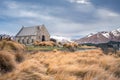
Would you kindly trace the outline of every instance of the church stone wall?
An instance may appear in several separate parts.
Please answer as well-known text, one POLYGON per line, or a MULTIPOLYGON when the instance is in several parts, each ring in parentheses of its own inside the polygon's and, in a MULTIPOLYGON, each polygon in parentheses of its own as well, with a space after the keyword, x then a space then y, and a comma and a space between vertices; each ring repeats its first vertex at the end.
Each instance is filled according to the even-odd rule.
POLYGON ((36 36, 18 36, 20 37, 16 37, 16 41, 23 44, 32 44, 35 40, 36 42, 36 36))

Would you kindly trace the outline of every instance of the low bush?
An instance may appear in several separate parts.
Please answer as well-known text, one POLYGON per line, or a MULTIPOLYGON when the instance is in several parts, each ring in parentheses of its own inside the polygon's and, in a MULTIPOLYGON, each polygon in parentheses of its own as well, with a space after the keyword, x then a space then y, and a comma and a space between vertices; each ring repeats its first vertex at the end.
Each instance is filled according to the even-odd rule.
POLYGON ((5 73, 10 72, 14 70, 16 65, 15 63, 14 56, 13 55, 9 53, 4 51, 0 51, 0 71, 1 73, 5 73))
POLYGON ((11 51, 18 52, 25 51, 26 47, 25 46, 14 41, 9 41, 3 40, 1 41, 0 42, 0 49, 3 50, 11 51))

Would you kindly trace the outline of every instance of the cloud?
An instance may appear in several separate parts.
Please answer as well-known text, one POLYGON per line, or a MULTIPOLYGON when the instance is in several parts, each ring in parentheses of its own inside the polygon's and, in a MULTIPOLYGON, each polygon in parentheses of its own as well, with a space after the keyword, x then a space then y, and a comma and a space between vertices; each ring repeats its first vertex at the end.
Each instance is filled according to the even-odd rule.
POLYGON ((6 5, 6 7, 10 9, 14 9, 19 7, 19 5, 17 5, 15 1, 9 2, 10 1, 6 1, 2 3, 5 5, 6 5))
POLYGON ((114 11, 118 13, 120 13, 120 0, 90 0, 91 3, 97 8, 103 8, 108 9, 114 11))
POLYGON ((120 17, 120 15, 118 13, 105 9, 98 9, 100 10, 96 10, 98 11, 96 12, 100 18, 105 19, 110 19, 111 17, 111 19, 115 18, 120 17))
POLYGON ((116 12, 109 9, 98 7, 97 8, 91 0, 59 0, 58 2, 54 0, 34 0, 36 1, 30 0, 29 2, 22 0, 18 1, 18 0, 15 1, 11 0, 9 1, 5 1, 1 3, 0 3, 2 6, 0 7, 1 11, 0 16, 0 25, 2 29, 1 28, 0 32, 9 32, 7 33, 13 32, 10 34, 16 34, 22 26, 22 25, 26 27, 28 26, 32 26, 36 25, 45 24, 45 25, 52 36, 53 35, 58 35, 70 37, 79 36, 84 36, 90 33, 92 33, 104 30, 109 30, 114 29, 119 27, 116 26, 119 26, 120 25, 119 20, 120 22, 120 17, 119 13, 116 12), (114 25, 115 27, 113 27, 114 25), (3 26, 5 27, 2 27, 3 26))
POLYGON ((82 4, 89 4, 91 3, 87 0, 70 0, 71 3, 75 3, 82 4))

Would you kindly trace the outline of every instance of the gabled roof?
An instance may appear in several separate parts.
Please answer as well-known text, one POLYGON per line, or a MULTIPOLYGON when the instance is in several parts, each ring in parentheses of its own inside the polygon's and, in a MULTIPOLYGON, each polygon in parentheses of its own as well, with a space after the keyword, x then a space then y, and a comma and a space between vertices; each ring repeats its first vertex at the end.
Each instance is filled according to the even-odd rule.
POLYGON ((24 36, 33 35, 37 35, 37 32, 38 28, 41 29, 41 27, 44 27, 44 25, 40 25, 38 26, 26 27, 22 27, 20 31, 18 32, 16 36, 24 36))

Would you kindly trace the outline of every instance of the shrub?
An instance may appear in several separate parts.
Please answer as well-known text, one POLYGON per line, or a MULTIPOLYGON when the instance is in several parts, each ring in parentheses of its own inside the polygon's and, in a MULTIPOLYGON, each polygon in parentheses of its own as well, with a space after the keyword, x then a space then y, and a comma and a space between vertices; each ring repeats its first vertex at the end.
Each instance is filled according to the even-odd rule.
POLYGON ((2 73, 6 73, 11 71, 15 69, 15 65, 14 56, 11 54, 7 52, 3 51, 1 51, 0 54, 0 72, 2 73))
POLYGON ((114 73, 116 77, 120 78, 120 69, 119 68, 117 69, 116 70, 114 73))
POLYGON ((117 57, 120 57, 120 52, 118 52, 117 55, 117 57))
POLYGON ((67 48, 69 51, 73 52, 77 50, 78 46, 78 44, 76 43, 70 42, 72 43, 67 43, 63 44, 63 47, 67 48))
POLYGON ((3 50, 6 44, 6 41, 4 40, 3 39, 0 43, 0 49, 3 50))
POLYGON ((114 64, 114 66, 111 66, 112 71, 110 72, 113 72, 115 76, 116 77, 120 78, 120 58, 118 58, 114 64))
POLYGON ((13 41, 9 41, 4 40, 0 41, 0 49, 3 50, 12 51, 17 52, 21 52, 25 51, 26 47, 23 45, 13 41))

